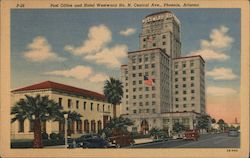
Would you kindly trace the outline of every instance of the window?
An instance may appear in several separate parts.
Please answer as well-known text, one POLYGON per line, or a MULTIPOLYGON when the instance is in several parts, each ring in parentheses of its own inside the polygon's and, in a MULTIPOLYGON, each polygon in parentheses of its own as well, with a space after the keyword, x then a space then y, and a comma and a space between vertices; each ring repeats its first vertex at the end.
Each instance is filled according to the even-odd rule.
POLYGON ((156 45, 156 43, 153 43, 152 46, 155 47, 156 45))
POLYGON ((131 76, 136 77, 136 74, 135 73, 131 76))
POLYGON ((152 113, 155 113, 156 112, 155 109, 152 109, 152 113))
POLYGON ((142 57, 140 56, 138 56, 138 62, 141 63, 142 61, 142 57))
POLYGON ((194 77, 192 75, 191 80, 194 80, 194 77))
POLYGON ((147 62, 148 60, 148 55, 146 55, 148 54, 144 55, 144 61, 147 62))
POLYGON ((143 106, 143 102, 140 102, 139 105, 142 106, 143 106))
POLYGON ((142 91, 142 87, 139 87, 139 91, 142 91))
POLYGON ((133 85, 136 85, 136 81, 133 81, 133 85))
POLYGON ((128 98, 128 95, 126 95, 126 98, 128 98))
POLYGON ((132 63, 136 63, 136 57, 134 55, 132 58, 132 63))
POLYGON ((192 103, 192 107, 196 106, 194 105, 196 104, 192 103))
POLYGON ((191 70, 191 73, 194 73, 194 70, 191 70))
POLYGON ((58 101, 59 106, 62 107, 62 98, 59 98, 58 101))
POLYGON ((145 87, 145 91, 149 91, 149 87, 145 87))
POLYGON ((143 38, 144 43, 146 40, 146 38, 143 38))
POLYGON ((128 83, 126 83, 126 86, 128 86, 128 83))
POLYGON ((126 92, 128 92, 128 89, 126 89, 126 92))
POLYGON ((143 76, 142 75, 142 73, 139 73, 139 77, 143 76))
POLYGON ((177 98, 175 98, 175 101, 179 101, 179 99, 177 98))
POLYGON ((175 69, 178 69, 178 63, 175 64, 175 69))
POLYGON ((183 81, 186 81, 186 78, 184 76, 183 81))
POLYGON ((178 75, 178 71, 175 71, 175 75, 178 75))
POLYGON ((178 88, 178 85, 175 85, 175 88, 178 88))
POLYGON ((162 35, 162 39, 165 39, 166 37, 166 35, 162 35))
POLYGON ((152 71, 151 74, 154 75, 155 75, 155 71, 152 71))
POLYGON ((149 68, 148 67, 148 64, 145 64, 145 69, 149 68))
POLYGON ((151 61, 154 61, 155 59, 155 54, 151 54, 151 61))
POLYGON ((185 62, 183 65, 182 63, 182 67, 185 68, 186 66, 185 62))
POLYGON ((145 76, 148 76, 148 72, 145 72, 145 76))
POLYGON ((149 104, 149 102, 146 102, 145 105, 148 106, 149 104))
POLYGON ((178 94, 178 91, 175 91, 175 94, 178 94))
POLYGON ((154 102, 153 100, 152 105, 155 105, 155 101, 154 102))
POLYGON ((133 106, 136 106, 136 102, 133 102, 133 106))
POLYGON ((191 90, 191 93, 195 93, 195 90, 191 90))
POLYGON ((139 80, 139 84, 142 84, 142 80, 139 80))
POLYGON ((194 83, 191 83, 191 87, 194 87, 194 83))
POLYGON ((132 69, 135 70, 136 70, 136 66, 133 66, 132 69))
POLYGON ((68 108, 71 108, 72 104, 71 99, 68 99, 68 108))
POLYGON ((183 84, 184 89, 186 86, 186 84, 183 84))
POLYGON ((186 101, 187 100, 185 96, 183 99, 183 101, 186 101))
POLYGON ((135 110, 133 110, 133 112, 135 115, 137 111, 135 110))
POLYGON ((192 68, 194 65, 194 64, 191 60, 190 65, 192 68))
POLYGON ((155 86, 152 86, 152 90, 155 90, 155 86))
POLYGON ((97 111, 99 111, 99 104, 97 104, 97 111))
POLYGON ((76 109, 80 108, 79 107, 79 100, 76 100, 76 109))
POLYGON ((162 41, 162 45, 166 45, 166 44, 165 40, 163 43, 162 41))
POLYGON ((186 74, 186 71, 185 70, 181 73, 186 74))
POLYGON ((194 100, 196 98, 193 96, 192 95, 191 100, 194 100))
POLYGON ((177 104, 174 106, 177 108, 180 106, 177 104))
POLYGON ((137 91, 136 90, 136 88, 133 88, 133 92, 137 91))
POLYGON ((154 94, 152 94, 152 98, 155 98, 156 95, 154 94))
POLYGON ((142 66, 140 65, 137 67, 140 69, 142 69, 142 66))
POLYGON ((129 109, 127 106, 126 108, 127 112, 129 109))
POLYGON ((83 105, 83 109, 86 110, 86 100, 83 105))
POLYGON ((91 101, 91 108, 90 106, 92 112, 93 108, 93 103, 91 101))
POLYGON ((146 93, 145 98, 148 98, 149 96, 149 94, 147 94, 146 93))
POLYGON ((151 67, 154 68, 155 68, 155 64, 151 64, 151 67))
POLYGON ((125 80, 128 80, 128 78, 127 76, 125 80))
POLYGON ((136 95, 133 95, 133 99, 136 99, 136 95))
POLYGON ((183 94, 186 94, 186 91, 184 89, 183 94))
POLYGON ((139 99, 142 99, 142 95, 139 95, 139 99))
POLYGON ((175 82, 179 81, 178 80, 178 78, 175 78, 175 82))

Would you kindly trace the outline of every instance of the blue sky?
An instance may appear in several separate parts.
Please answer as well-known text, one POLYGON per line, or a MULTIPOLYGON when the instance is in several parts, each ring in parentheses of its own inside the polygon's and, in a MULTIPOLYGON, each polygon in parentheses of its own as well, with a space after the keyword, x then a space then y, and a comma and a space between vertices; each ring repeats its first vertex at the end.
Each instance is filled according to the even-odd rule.
MULTIPOLYGON (((119 64, 127 64, 126 52, 131 51, 138 50, 139 46, 139 35, 141 28, 141 21, 146 15, 167 9, 81 9, 76 10, 66 9, 54 10, 46 9, 12 9, 11 14, 11 87, 13 89, 47 80, 50 80, 100 92, 102 91, 103 80, 110 76, 119 77, 119 64), (110 61, 106 61, 104 57, 115 57, 110 61), (88 46, 92 44, 90 43, 99 45, 93 48, 88 46), (105 56, 101 56, 108 52, 112 53, 105 56), (95 33, 100 31, 100 34, 95 33)), ((239 92, 240 80, 240 9, 168 9, 174 13, 181 22, 181 31, 182 55, 199 54, 205 57, 207 77, 206 78, 207 94, 212 97, 220 97, 237 96, 239 92)))

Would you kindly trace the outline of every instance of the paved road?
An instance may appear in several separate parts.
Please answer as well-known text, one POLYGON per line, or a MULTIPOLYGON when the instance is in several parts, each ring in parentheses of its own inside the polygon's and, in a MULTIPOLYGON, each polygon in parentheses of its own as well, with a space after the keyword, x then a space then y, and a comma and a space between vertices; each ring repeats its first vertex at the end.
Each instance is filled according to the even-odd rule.
POLYGON ((177 140, 171 140, 163 142, 158 142, 146 144, 142 144, 136 145, 132 148, 240 148, 240 136, 236 137, 230 137, 225 133, 221 133, 223 134, 211 134, 201 135, 200 139, 197 141, 191 141, 179 139, 177 140))

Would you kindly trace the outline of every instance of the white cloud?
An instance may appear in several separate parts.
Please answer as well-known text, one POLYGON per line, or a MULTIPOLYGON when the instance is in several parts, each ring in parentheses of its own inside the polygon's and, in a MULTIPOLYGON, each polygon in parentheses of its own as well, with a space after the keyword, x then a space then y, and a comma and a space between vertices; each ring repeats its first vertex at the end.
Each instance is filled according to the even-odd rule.
POLYGON ((51 46, 48 42, 46 38, 41 36, 38 36, 33 39, 32 43, 28 44, 27 48, 30 50, 23 52, 24 53, 24 57, 29 60, 33 62, 53 61, 65 61, 66 59, 57 55, 57 53, 53 52, 51 46))
POLYGON ((212 87, 207 87, 207 93, 213 96, 225 96, 237 94, 237 91, 235 89, 231 88, 224 87, 220 87, 210 86, 212 87))
POLYGON ((57 76, 70 77, 80 80, 88 78, 92 73, 92 69, 91 68, 86 66, 79 65, 75 67, 67 70, 57 70, 49 72, 44 73, 47 75, 53 75, 57 76))
POLYGON ((200 49, 190 52, 189 55, 200 55, 206 60, 217 60, 221 61, 226 60, 230 58, 230 56, 226 54, 225 50, 229 50, 230 49, 232 44, 234 41, 234 39, 227 34, 229 30, 230 29, 224 26, 220 26, 219 28, 216 28, 211 31, 209 40, 201 39, 200 42, 200 49))
POLYGON ((79 55, 91 53, 96 53, 94 52, 100 51, 100 49, 104 47, 107 43, 111 42, 112 38, 112 34, 108 27, 107 27, 104 25, 101 25, 97 26, 93 26, 89 29, 88 38, 87 40, 83 41, 83 43, 81 46, 77 47, 76 47, 69 45, 65 46, 65 50, 69 51, 70 52, 75 55, 79 55))
POLYGON ((94 72, 91 67, 86 66, 82 65, 79 65, 72 68, 65 70, 57 70, 44 73, 46 75, 61 76, 59 77, 73 78, 79 80, 84 80, 96 83, 105 81, 108 77, 106 74, 102 73, 94 73, 94 72))
POLYGON ((126 30, 122 30, 121 29, 120 34, 124 36, 129 36, 135 33, 136 31, 136 29, 132 28, 127 28, 126 30))
POLYGON ((231 57, 223 53, 215 51, 211 49, 201 49, 199 50, 194 51, 190 54, 193 55, 198 55, 203 56, 201 57, 205 60, 217 60, 221 61, 226 60, 230 58, 231 57))
POLYGON ((220 28, 213 29, 210 35, 210 39, 211 39, 210 41, 206 40, 201 40, 201 44, 202 48, 213 48, 217 49, 230 47, 232 43, 234 40, 233 38, 227 35, 227 34, 229 30, 230 29, 224 26, 220 26, 220 28))
POLYGON ((97 83, 98 82, 102 82, 108 79, 108 76, 105 74, 104 74, 98 73, 100 74, 95 74, 95 75, 89 78, 89 81, 97 83))
POLYGON ((74 47, 69 45, 65 46, 65 50, 69 51, 70 52, 74 55, 81 56, 83 60, 86 60, 94 62, 97 64, 101 65, 105 65, 107 67, 111 68, 115 68, 120 67, 121 63, 121 59, 125 58, 127 55, 127 51, 128 49, 126 45, 122 44, 117 44, 111 47, 107 45, 110 44, 112 40, 112 34, 108 27, 104 25, 100 25, 98 26, 93 26, 89 29, 88 38, 88 39, 84 41, 82 46, 78 47, 74 47))
POLYGON ((226 68, 220 67, 222 68, 215 68, 211 71, 206 72, 206 75, 211 77, 215 80, 232 80, 237 78, 238 76, 233 73, 232 69, 226 68))
POLYGON ((127 56, 127 46, 125 45, 117 45, 111 48, 104 48, 99 52, 95 54, 90 54, 83 57, 84 59, 96 62, 96 63, 101 65, 105 65, 110 68, 113 68, 120 67, 121 63, 120 64, 120 59, 121 59, 127 56))

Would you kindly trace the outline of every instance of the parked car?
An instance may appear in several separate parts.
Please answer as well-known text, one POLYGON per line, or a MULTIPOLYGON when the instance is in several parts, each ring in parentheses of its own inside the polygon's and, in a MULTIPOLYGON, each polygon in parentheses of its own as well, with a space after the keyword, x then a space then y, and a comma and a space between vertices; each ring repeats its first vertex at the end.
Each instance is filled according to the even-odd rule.
POLYGON ((109 136, 109 141, 113 144, 118 148, 125 146, 133 145, 135 142, 133 138, 132 138, 130 134, 120 134, 122 135, 118 135, 110 137, 109 136))
POLYGON ((239 133, 236 129, 232 129, 228 131, 228 136, 235 137, 239 136, 239 133))
POLYGON ((91 138, 84 141, 82 147, 85 148, 114 148, 115 146, 111 144, 107 141, 102 138, 98 137, 100 138, 91 138))
POLYGON ((186 140, 193 140, 197 141, 199 137, 199 132, 196 130, 186 130, 184 134, 184 135, 183 139, 186 140))
POLYGON ((172 136, 173 139, 183 139, 184 135, 184 133, 174 133, 172 136))

